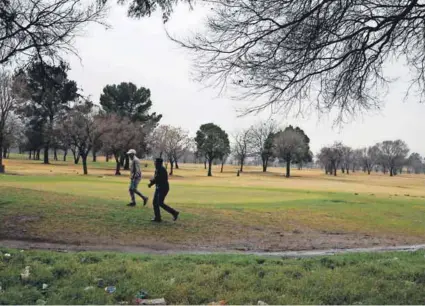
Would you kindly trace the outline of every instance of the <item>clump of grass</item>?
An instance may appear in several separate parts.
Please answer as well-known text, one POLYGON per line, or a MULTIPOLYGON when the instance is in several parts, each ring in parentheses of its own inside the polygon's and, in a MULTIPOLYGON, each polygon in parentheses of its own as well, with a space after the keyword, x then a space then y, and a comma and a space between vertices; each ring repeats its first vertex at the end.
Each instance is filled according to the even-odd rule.
POLYGON ((273 304, 422 304, 425 299, 424 251, 404 253, 351 254, 326 257, 297 259, 246 256, 242 255, 159 256, 107 253, 60 253, 45 251, 20 251, 0 248, 0 285, 2 289, 0 296, 0 304, 35 304, 44 301, 48 304, 116 304, 123 301, 133 303, 135 294, 142 290, 147 291, 153 299, 164 297, 169 304, 205 304, 215 301, 224 300, 231 304, 255 304, 260 300, 273 304), (20 274, 26 265, 31 267, 30 277, 26 280, 21 279, 20 274), (103 290, 107 286, 116 286, 116 292, 110 295, 103 290), (43 291, 43 284, 48 284, 48 288, 43 291), (11 257, 5 257, 4 253, 10 253, 11 257))

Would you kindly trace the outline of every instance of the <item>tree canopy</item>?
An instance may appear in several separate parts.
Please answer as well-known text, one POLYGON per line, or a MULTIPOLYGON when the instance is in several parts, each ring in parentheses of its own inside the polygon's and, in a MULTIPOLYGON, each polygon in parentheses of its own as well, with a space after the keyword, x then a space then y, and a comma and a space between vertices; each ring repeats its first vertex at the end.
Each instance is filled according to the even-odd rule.
POLYGON ((150 114, 148 113, 152 106, 151 95, 150 90, 143 87, 137 88, 137 86, 130 82, 123 82, 116 85, 109 85, 105 86, 100 97, 100 103, 105 111, 108 113, 114 113, 120 116, 127 117, 134 121, 138 121, 146 123, 149 122, 156 124, 160 121, 163 115, 157 115, 155 112, 150 114))
POLYGON ((24 114, 27 118, 32 118, 32 123, 37 121, 43 126, 44 132, 44 163, 49 163, 48 155, 50 146, 53 140, 53 133, 57 117, 65 114, 69 109, 69 103, 73 101, 79 96, 76 82, 68 79, 68 75, 69 67, 67 63, 62 62, 58 65, 51 65, 40 62, 35 62, 25 69, 19 72, 19 77, 22 81, 24 85, 24 89, 22 93, 23 98, 26 98, 26 103, 21 106, 20 112, 24 114))
POLYGON ((212 123, 208 123, 200 126, 200 127, 196 134, 195 141, 197 145, 197 150, 199 154, 203 155, 208 162, 209 166, 208 171, 208 176, 212 176, 212 170, 211 170, 213 159, 223 159, 225 155, 230 154, 230 144, 229 139, 227 133, 218 126, 212 123))

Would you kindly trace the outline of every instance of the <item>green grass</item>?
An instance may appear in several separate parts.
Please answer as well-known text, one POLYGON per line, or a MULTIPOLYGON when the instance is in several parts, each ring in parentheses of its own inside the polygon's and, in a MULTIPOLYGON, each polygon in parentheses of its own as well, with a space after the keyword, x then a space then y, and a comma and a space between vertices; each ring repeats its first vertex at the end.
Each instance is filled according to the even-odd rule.
POLYGON ((203 304, 223 300, 230 304, 256 304, 258 300, 273 304, 423 304, 425 300, 425 264, 423 251, 408 253, 356 254, 304 259, 270 258, 263 257, 218 255, 208 256, 153 256, 111 253, 60 253, 41 251, 21 251, 0 248, 0 285, 2 289, 0 296, 0 304, 34 304, 43 300, 49 304, 116 304, 123 301, 132 303, 136 293, 141 290, 147 291, 151 298, 165 298, 168 304, 203 304), (20 274, 27 265, 31 267, 29 280, 20 280, 20 274), (117 290, 114 294, 108 294, 103 290, 106 285, 116 286, 117 290), (101 289, 97 287, 99 277, 105 281, 101 289), (84 291, 87 286, 94 286, 92 290, 84 291), (48 285, 47 290, 42 290, 43 283, 48 285), (10 253, 11 257, 5 257, 4 253, 10 253))
MULTIPOLYGON (((364 235, 401 237, 408 242, 422 242, 425 237, 425 207, 422 199, 409 197, 389 197, 339 192, 300 190, 274 187, 249 187, 229 185, 210 186, 177 179, 172 181, 171 190, 166 202, 184 213, 178 223, 167 222, 161 227, 150 224, 149 220, 153 214, 151 204, 144 208, 129 209, 124 206, 128 201, 128 182, 126 178, 98 176, 59 175, 0 175, 0 235, 7 236, 19 234, 19 238, 74 242, 91 242, 100 240, 104 243, 135 244, 148 240, 178 244, 208 246, 220 246, 220 238, 222 245, 247 242, 255 248, 255 242, 262 239, 270 246, 279 239, 270 235, 278 231, 308 230, 318 232, 356 233, 364 235), (20 232, 23 227, 26 231, 20 232)), ((152 195, 153 190, 146 188, 147 179, 144 179, 139 190, 148 195, 152 195)), ((164 212, 164 219, 171 220, 169 216, 164 212)))

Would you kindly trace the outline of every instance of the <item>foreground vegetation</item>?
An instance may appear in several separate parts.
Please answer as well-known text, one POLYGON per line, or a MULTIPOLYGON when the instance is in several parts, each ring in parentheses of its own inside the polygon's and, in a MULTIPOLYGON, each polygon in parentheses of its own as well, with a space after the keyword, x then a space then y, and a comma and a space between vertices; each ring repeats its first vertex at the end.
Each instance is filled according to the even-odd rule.
POLYGON ((425 264, 423 251, 407 253, 355 254, 339 256, 303 259, 271 258, 248 256, 151 256, 111 253, 60 253, 41 251, 21 251, 0 248, 0 279, 2 290, 0 294, 0 304, 32 304, 45 302, 49 304, 116 304, 120 302, 134 303, 134 297, 141 290, 147 291, 151 298, 164 298, 168 304, 205 304, 213 302, 224 301, 230 304, 256 304, 260 300, 270 304, 423 304, 425 300, 425 264), (21 274, 26 266, 30 267, 29 279, 21 279, 21 274), (103 290, 107 286, 116 286, 116 292, 110 295, 103 290))

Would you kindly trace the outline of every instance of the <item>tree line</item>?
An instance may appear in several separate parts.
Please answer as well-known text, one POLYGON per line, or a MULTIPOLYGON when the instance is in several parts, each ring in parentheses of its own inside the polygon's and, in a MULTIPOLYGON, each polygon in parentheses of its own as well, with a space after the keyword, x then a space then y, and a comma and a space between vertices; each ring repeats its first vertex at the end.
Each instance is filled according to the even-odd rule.
MULTIPOLYGON (((51 159, 58 160, 58 151, 62 152, 64 162, 71 153, 75 164, 82 163, 83 173, 88 174, 87 162, 91 153, 94 163, 99 153, 105 154, 107 161, 114 159, 116 164, 115 175, 121 175, 121 169, 129 170, 129 160, 125 153, 131 148, 135 148, 142 157, 156 156, 164 158, 171 175, 179 166, 179 161, 186 161, 190 157, 193 162, 203 162, 208 176, 212 176, 212 165, 219 162, 221 166, 221 173, 229 157, 235 158, 240 166, 239 172, 243 172, 246 159, 254 157, 260 159, 263 172, 267 171, 270 162, 277 160, 285 164, 286 170, 286 177, 290 177, 291 166, 295 164, 301 169, 304 164, 312 162, 314 156, 310 149, 310 139, 300 127, 288 126, 282 129, 272 120, 261 122, 236 132, 231 137, 219 126, 213 123, 208 123, 201 125, 193 138, 183 128, 166 125, 159 125, 162 115, 150 111, 153 103, 149 89, 125 82, 104 86, 98 104, 81 94, 76 82, 68 78, 69 66, 64 62, 55 65, 37 61, 11 74, 2 69, 0 76, 0 166, 12 148, 18 148, 20 152, 27 152, 30 159, 43 160, 43 164, 49 164, 51 159)), ((424 172, 424 162, 421 154, 413 153, 408 156, 409 149, 405 142, 397 140, 383 142, 367 148, 353 149, 338 142, 330 146, 323 147, 315 157, 318 163, 325 169, 325 173, 336 175, 338 170, 348 174, 360 169, 366 172, 381 171, 393 176, 407 167, 409 172, 420 173, 424 172)), ((4 172, 4 165, 0 169, 4 172)))
POLYGON ((327 174, 336 176, 339 169, 344 173, 348 174, 357 170, 362 170, 370 175, 372 171, 378 172, 381 171, 385 174, 392 176, 402 173, 403 169, 406 168, 408 172, 418 174, 425 173, 425 159, 419 153, 413 152, 409 155, 409 149, 406 143, 401 140, 387 140, 376 144, 372 146, 356 149, 346 146, 339 141, 330 146, 323 147, 317 155, 317 161, 327 174))

